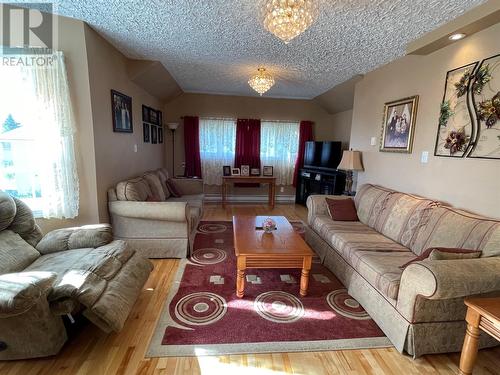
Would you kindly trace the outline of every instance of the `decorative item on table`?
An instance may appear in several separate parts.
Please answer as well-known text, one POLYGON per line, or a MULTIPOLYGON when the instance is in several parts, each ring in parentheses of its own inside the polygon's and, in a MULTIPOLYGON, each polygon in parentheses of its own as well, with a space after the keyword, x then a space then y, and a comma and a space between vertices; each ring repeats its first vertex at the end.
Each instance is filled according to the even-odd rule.
POLYGON ((411 153, 412 149, 418 102, 418 95, 410 97, 386 103, 385 102, 382 130, 382 134, 380 147, 380 151, 389 152, 411 153))
POLYGON ((239 176, 241 175, 240 170, 240 168, 232 168, 231 171, 231 175, 234 176, 239 176))
POLYGON ((250 166, 248 165, 241 165, 241 176, 249 176, 250 172, 250 166))
POLYGON ((112 115, 113 131, 118 132, 133 133, 132 108, 132 98, 117 91, 111 89, 111 101, 112 115))
POLYGON ((263 166, 263 176, 270 177, 274 176, 273 175, 273 166, 263 166))
POLYGON ((361 152, 359 151, 347 150, 343 152, 341 161, 337 168, 338 170, 342 170, 346 171, 346 182, 345 187, 346 195, 352 196, 354 194, 352 190, 353 182, 353 171, 364 171, 363 165, 361 159, 361 152))
POLYGON ((231 166, 223 166, 223 176, 231 176, 231 166))
POLYGON ((269 218, 266 218, 262 223, 262 229, 263 229, 265 233, 272 233, 275 229, 276 231, 276 223, 273 219, 269 218))
POLYGON ((151 143, 153 144, 157 144, 158 142, 158 131, 157 126, 151 125, 151 143))
POLYGON ((150 143, 150 126, 148 123, 144 122, 143 125, 143 139, 144 143, 150 143))
POLYGON ((250 171, 250 175, 253 176, 260 176, 260 168, 251 168, 250 171))

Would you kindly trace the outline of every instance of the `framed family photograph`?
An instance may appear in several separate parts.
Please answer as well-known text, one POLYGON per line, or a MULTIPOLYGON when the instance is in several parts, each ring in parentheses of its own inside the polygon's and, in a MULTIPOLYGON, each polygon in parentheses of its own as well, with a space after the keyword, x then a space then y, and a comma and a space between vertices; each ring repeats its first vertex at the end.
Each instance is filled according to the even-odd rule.
POLYGON ((241 175, 244 176, 249 176, 250 174, 250 166, 248 165, 241 165, 241 175))
POLYGON ((132 110, 132 98, 117 91, 111 89, 111 103, 112 113, 113 131, 116 132, 133 133, 132 110))
POLYGON ((273 166, 263 166, 263 174, 262 172, 263 176, 265 176, 272 177, 273 175, 273 166))
POLYGON ((231 171, 231 175, 234 176, 240 176, 240 168, 232 168, 231 171))
POLYGON ((231 176, 231 166, 223 166, 223 176, 231 176))
POLYGON ((163 144, 164 140, 163 133, 163 127, 159 126, 158 129, 158 142, 159 144, 163 144))
POLYGON ((158 142, 158 130, 156 126, 152 125, 151 126, 151 143, 153 144, 157 144, 158 142))
POLYGON ((412 149, 418 104, 418 95, 410 97, 386 103, 385 103, 380 147, 380 151, 387 152, 392 152, 411 153, 412 149))
POLYGON ((253 176, 260 176, 260 168, 251 168, 250 171, 250 175, 253 176))

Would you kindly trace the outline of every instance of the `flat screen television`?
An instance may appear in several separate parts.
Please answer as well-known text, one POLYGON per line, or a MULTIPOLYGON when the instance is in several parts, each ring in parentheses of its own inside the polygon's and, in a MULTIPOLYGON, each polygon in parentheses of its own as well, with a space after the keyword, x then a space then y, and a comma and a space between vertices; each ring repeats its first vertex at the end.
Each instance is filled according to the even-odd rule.
POLYGON ((342 154, 342 146, 341 142, 334 141, 318 142, 311 141, 306 143, 305 147, 304 164, 304 168, 327 169, 336 169, 341 160, 342 154))

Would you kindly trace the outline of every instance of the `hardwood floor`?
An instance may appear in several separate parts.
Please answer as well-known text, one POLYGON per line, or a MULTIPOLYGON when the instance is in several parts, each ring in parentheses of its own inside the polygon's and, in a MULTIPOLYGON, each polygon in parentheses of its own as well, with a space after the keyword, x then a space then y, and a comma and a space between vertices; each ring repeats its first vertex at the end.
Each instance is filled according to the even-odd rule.
MULTIPOLYGON (((459 354, 439 355, 430 355, 414 360, 407 356, 402 355, 393 348, 362 350, 350 350, 307 353, 254 354, 213 357, 143 358, 179 262, 178 260, 154 260, 154 269, 141 294, 123 330, 117 334, 105 334, 96 327, 89 324, 67 343, 59 355, 51 358, 6 362, 0 362, 0 374, 93 374, 159 374, 178 375, 205 374, 271 375, 294 374, 378 374, 456 374, 458 369, 459 354)), ((277 205, 274 210, 270 210, 264 205, 229 205, 224 209, 217 205, 208 204, 205 209, 204 220, 230 220, 233 214, 283 215, 291 219, 305 219, 307 214, 305 207, 292 205, 277 205)), ((474 374, 500 374, 500 347, 480 351, 475 368, 474 374)))

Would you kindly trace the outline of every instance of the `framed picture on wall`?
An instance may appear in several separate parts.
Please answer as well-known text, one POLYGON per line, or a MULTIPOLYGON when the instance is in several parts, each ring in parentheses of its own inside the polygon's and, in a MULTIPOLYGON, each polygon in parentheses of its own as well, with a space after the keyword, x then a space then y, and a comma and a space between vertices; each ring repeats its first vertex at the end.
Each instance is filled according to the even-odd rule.
POLYGON ((163 144, 164 140, 163 135, 163 127, 159 126, 161 127, 158 127, 158 142, 159 144, 163 144))
POLYGON ((158 128, 156 126, 152 125, 151 126, 151 143, 153 144, 157 144, 158 142, 158 128))
POLYGON ((142 105, 142 120, 149 123, 150 122, 149 117, 149 107, 142 105))
POLYGON ((143 125, 143 139, 144 143, 150 143, 150 126, 149 124, 144 122, 143 125))
POLYGON ((111 90, 111 103, 112 113, 113 131, 116 132, 133 133, 132 108, 132 98, 115 90, 111 90))
POLYGON ((412 149, 417 110, 418 102, 418 95, 410 97, 386 103, 385 103, 380 147, 380 151, 389 152, 411 153, 412 149))

